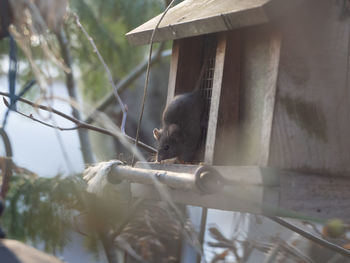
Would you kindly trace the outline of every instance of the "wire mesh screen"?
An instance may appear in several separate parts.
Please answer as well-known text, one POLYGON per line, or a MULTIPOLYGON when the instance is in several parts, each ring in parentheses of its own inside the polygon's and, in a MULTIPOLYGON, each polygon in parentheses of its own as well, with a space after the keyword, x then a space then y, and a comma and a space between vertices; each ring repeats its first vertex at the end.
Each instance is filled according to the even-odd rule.
POLYGON ((217 42, 215 36, 207 36, 204 40, 204 45, 202 58, 202 62, 201 64, 205 66, 203 77, 200 84, 200 89, 201 95, 205 102, 203 122, 201 138, 200 147, 201 151, 200 155, 200 159, 203 159, 205 150, 205 145, 208 126, 210 106, 211 102, 212 91, 214 74, 215 66, 215 59, 217 42))

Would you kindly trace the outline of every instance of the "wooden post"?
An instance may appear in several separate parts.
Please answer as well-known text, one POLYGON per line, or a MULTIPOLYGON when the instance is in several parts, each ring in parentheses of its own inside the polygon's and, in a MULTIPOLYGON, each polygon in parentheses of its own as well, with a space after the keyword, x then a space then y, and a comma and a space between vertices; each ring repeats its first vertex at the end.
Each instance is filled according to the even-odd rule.
POLYGON ((174 41, 173 44, 171 60, 170 65, 169 79, 168 86, 167 100, 166 103, 168 105, 175 95, 176 81, 177 74, 178 68, 179 55, 180 49, 180 45, 179 41, 174 41))
POLYGON ((214 152, 216 136, 216 132, 220 100, 221 89, 225 58, 227 39, 227 35, 223 33, 218 36, 218 40, 216 52, 215 66, 211 101, 209 116, 208 128, 205 149, 205 155, 204 159, 206 164, 213 164, 214 158, 214 152))
POLYGON ((266 84, 267 88, 263 98, 264 103, 262 116, 261 139, 261 147, 259 165, 268 165, 272 129, 274 112, 276 94, 277 86, 277 81, 280 58, 281 40, 281 34, 275 30, 271 30, 269 38, 269 58, 266 64, 267 70, 269 73, 267 76, 266 84))

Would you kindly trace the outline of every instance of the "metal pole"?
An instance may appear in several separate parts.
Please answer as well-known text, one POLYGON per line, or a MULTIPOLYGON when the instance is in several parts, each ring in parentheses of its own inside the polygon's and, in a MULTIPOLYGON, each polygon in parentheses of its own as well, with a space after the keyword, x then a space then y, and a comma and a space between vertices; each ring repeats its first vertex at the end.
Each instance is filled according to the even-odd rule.
POLYGON ((189 191, 189 190, 199 192, 203 194, 213 194, 221 190, 224 185, 224 179, 215 169, 209 166, 202 166, 197 169, 194 174, 190 173, 181 173, 162 170, 153 170, 140 168, 136 168, 119 164, 115 164, 110 170, 108 177, 108 181, 113 184, 118 184, 125 180, 136 183, 145 184, 154 184, 155 180, 171 188, 189 191))
MULTIPOLYGON (((205 234, 207 219, 208 209, 206 207, 202 207, 202 212, 201 216, 200 229, 199 236, 198 238, 202 248, 203 256, 204 258, 204 251, 203 246, 204 242, 205 234)), ((201 256, 199 253, 197 256, 197 261, 195 262, 200 263, 201 261, 201 256)))

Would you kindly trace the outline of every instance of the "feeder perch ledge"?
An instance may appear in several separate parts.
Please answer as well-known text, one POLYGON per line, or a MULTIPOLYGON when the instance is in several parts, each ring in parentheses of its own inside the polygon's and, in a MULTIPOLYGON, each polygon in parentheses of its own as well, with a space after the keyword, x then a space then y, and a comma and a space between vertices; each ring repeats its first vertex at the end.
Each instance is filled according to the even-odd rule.
POLYGON ((201 194, 213 194, 218 192, 224 187, 224 179, 217 170, 212 167, 206 165, 200 166, 192 173, 175 172, 163 170, 153 170, 141 168, 136 168, 124 165, 117 161, 109 171, 107 177, 109 182, 113 184, 118 184, 125 180, 134 183, 146 184, 150 185, 155 183, 155 180, 173 189, 188 191, 194 191, 201 194))

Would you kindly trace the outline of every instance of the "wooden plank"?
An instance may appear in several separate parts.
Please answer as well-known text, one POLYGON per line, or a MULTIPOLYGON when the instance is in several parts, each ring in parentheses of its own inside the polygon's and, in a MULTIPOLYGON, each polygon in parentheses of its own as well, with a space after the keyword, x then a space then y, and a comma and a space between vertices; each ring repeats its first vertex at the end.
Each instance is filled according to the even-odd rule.
POLYGON ((219 127, 220 132, 216 135, 218 142, 215 164, 230 165, 265 165, 269 150, 269 141, 274 109, 274 98, 276 90, 276 81, 278 69, 280 40, 275 30, 269 25, 265 25, 228 32, 230 39, 229 47, 226 51, 226 57, 227 68, 228 72, 224 72, 222 85, 224 86, 221 97, 221 108, 218 115, 219 127))
MULTIPOLYGON (((237 127, 239 119, 239 96, 241 81, 241 68, 242 40, 243 30, 234 30, 226 33, 226 39, 227 43, 226 45, 224 66, 222 78, 221 89, 217 119, 216 136, 215 146, 214 163, 216 165, 227 165, 232 164, 232 159, 234 158, 236 141, 237 139, 237 127)), ((213 127, 209 125, 209 129, 213 129, 213 127)))
POLYGON ((280 177, 280 197, 279 206, 286 210, 295 211, 301 214, 318 218, 338 218, 348 220, 350 216, 350 190, 350 180, 346 177, 334 177, 309 174, 298 174, 288 173, 280 177))
MULTIPOLYGON (((156 42, 174 39, 178 39, 206 34, 232 30, 244 27, 263 24, 273 20, 277 17, 282 16, 300 5, 300 3, 307 2, 307 0, 244 0, 222 0, 218 1, 208 0, 186 0, 170 9, 160 24, 154 39, 156 42)), ((126 34, 127 39, 134 45, 149 44, 153 30, 161 17, 161 14, 126 34)))
MULTIPOLYGON (((239 186, 229 189, 233 192, 228 193, 225 195, 218 194, 210 195, 200 195, 193 192, 186 192, 169 189, 167 190, 173 202, 183 204, 230 211, 239 211, 257 214, 262 214, 261 206, 255 205, 261 201, 263 188, 256 186, 239 186)), ((153 186, 136 184, 131 184, 131 190, 134 197, 140 197, 150 199, 161 200, 157 190, 153 186)))
MULTIPOLYGON (((178 39, 228 30, 253 25, 265 23, 269 20, 262 6, 271 0, 222 0, 218 1, 206 0, 186 0, 170 9, 160 24, 154 39, 156 41, 161 41, 173 39, 178 39)), ((159 20, 162 14, 160 14, 147 22, 126 34, 128 41, 133 44, 137 45, 149 43, 152 32, 159 20)))
POLYGON ((179 41, 174 41, 173 43, 171 60, 170 65, 169 79, 168 86, 167 100, 166 103, 168 105, 175 95, 176 84, 176 80, 178 69, 179 61, 180 45, 179 41))
POLYGON ((261 140, 261 145, 259 165, 265 166, 268 165, 268 162, 270 150, 270 145, 272 129, 273 118, 274 114, 275 101, 277 86, 277 81, 279 65, 280 61, 281 37, 280 32, 272 28, 270 32, 269 45, 269 58, 264 66, 268 67, 267 68, 266 83, 265 82, 266 91, 263 95, 263 100, 264 102, 262 115, 261 140))
POLYGON ((350 25, 346 19, 340 19, 341 7, 335 1, 325 1, 319 5, 315 5, 315 1, 311 1, 304 8, 285 17, 279 24, 283 39, 278 80, 278 87, 272 133, 270 151, 269 165, 304 172, 322 174, 329 176, 336 175, 350 176, 350 121, 349 56, 349 39, 350 25), (310 21, 310 12, 314 13, 312 21, 310 21))
POLYGON ((205 154, 204 159, 206 164, 213 164, 215 151, 214 153, 215 148, 216 134, 218 117, 221 91, 223 75, 224 69, 225 57, 227 42, 227 35, 222 33, 218 35, 218 40, 216 52, 215 64, 214 75, 210 108, 208 126, 206 142, 205 147, 205 154))

